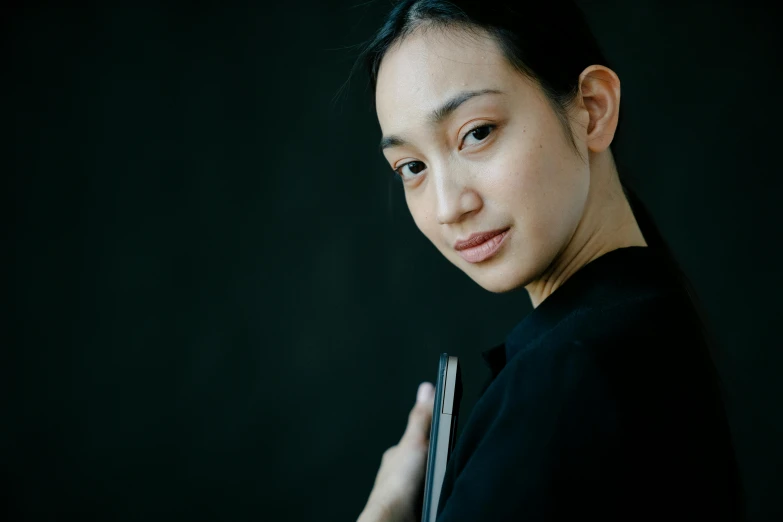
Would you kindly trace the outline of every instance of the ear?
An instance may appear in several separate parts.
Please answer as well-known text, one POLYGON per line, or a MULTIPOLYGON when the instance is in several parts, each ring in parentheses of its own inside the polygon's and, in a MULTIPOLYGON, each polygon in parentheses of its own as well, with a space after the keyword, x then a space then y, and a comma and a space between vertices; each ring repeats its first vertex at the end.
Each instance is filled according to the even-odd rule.
POLYGON ((603 65, 590 65, 579 76, 579 87, 581 104, 587 111, 589 115, 586 140, 588 149, 593 152, 601 152, 607 149, 612 141, 618 124, 621 88, 619 79, 615 72, 603 65))

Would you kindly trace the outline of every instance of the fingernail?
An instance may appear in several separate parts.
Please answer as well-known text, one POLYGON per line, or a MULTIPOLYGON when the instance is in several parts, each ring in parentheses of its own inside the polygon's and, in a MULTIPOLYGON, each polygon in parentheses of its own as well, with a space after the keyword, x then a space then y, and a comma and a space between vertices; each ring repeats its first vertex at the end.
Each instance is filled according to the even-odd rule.
POLYGON ((429 382, 422 382, 419 386, 417 393, 417 402, 425 402, 430 398, 432 393, 432 388, 429 382))

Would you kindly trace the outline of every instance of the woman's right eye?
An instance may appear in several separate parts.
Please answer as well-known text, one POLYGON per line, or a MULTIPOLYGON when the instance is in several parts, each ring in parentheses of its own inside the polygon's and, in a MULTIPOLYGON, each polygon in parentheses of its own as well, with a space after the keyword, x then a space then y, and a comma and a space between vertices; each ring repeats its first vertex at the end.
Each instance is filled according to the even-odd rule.
POLYGON ((408 169, 408 171, 414 175, 420 173, 424 168, 424 164, 418 161, 414 161, 410 162, 404 164, 396 169, 395 168, 395 172, 400 176, 404 178, 409 176, 403 175, 403 169, 408 169))

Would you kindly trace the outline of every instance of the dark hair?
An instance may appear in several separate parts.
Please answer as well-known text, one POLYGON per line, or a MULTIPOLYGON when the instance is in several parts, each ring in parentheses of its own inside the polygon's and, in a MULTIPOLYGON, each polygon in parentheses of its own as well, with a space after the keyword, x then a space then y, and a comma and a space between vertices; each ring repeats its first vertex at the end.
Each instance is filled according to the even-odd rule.
MULTIPOLYGON (((363 66, 369 75, 371 90, 375 91, 381 61, 388 51, 416 30, 459 28, 465 35, 479 37, 488 35, 493 38, 509 62, 526 78, 539 86, 557 116, 568 143, 578 153, 568 115, 569 109, 576 101, 579 88, 579 76, 586 67, 596 64, 611 68, 579 7, 571 0, 526 1, 518 0, 502 2, 486 0, 403 0, 395 3, 381 27, 362 49, 353 67, 363 66)), ((620 181, 638 224, 648 246, 662 253, 662 257, 679 278, 700 318, 704 336, 710 346, 715 344, 706 326, 706 317, 691 284, 643 203, 621 176, 620 181)), ((615 136, 620 132, 623 111, 621 111, 615 136)), ((610 148, 615 154, 617 146, 615 138, 610 148)))
MULTIPOLYGON (((573 1, 567 0, 493 2, 488 0, 403 0, 395 3, 381 27, 362 49, 353 67, 363 66, 369 76, 371 91, 375 91, 381 61, 388 51, 416 30, 459 28, 464 34, 480 37, 489 34, 496 42, 507 60, 526 78, 539 86, 557 117, 569 145, 579 154, 568 116, 569 109, 577 100, 580 73, 590 65, 597 64, 610 67, 582 12, 573 1)), ((629 186, 621 179, 622 184, 648 246, 659 249, 676 265, 674 258, 649 214, 629 186)), ((615 137, 619 134, 624 111, 620 111, 615 137)), ((614 153, 617 147, 615 138, 611 147, 614 153)))

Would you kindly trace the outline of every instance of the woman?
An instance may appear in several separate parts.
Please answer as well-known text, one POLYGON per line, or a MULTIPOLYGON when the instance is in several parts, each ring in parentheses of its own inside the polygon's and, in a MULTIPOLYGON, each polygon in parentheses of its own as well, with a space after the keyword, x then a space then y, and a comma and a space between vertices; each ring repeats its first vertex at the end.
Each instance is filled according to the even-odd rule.
MULTIPOLYGON (((369 71, 382 133, 381 150, 401 185, 416 225, 444 256, 485 289, 496 294, 524 286, 535 309, 516 326, 502 345, 483 353, 493 374, 465 425, 448 465, 438 507, 438 522, 571 519, 575 516, 630 520, 737 520, 741 515, 740 486, 715 371, 701 323, 681 273, 640 203, 621 182, 610 146, 617 132, 621 92, 619 77, 608 66, 580 11, 570 2, 408 0, 397 3, 361 57, 369 71)), ((432 402, 431 396, 413 409, 401 443, 387 450, 361 521, 417 520, 432 402)))

